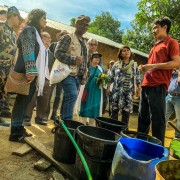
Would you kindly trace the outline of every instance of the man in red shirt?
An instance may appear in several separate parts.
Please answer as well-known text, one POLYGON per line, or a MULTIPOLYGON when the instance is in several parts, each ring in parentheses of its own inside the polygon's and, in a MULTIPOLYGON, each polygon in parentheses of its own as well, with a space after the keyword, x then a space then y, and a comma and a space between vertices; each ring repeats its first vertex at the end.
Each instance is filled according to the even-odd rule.
POLYGON ((173 69, 179 68, 180 64, 179 53, 179 45, 177 41, 169 36, 168 35, 171 26, 171 22, 168 17, 164 17, 154 21, 152 31, 156 40, 156 41, 150 52, 147 64, 138 66, 139 68, 144 74, 144 76, 141 87, 142 86, 140 103, 138 119, 138 132, 142 132, 148 134, 149 132, 151 122, 152 124, 152 135, 161 140, 164 146, 165 129, 166 125, 165 124, 165 98, 167 89, 169 85, 173 69))

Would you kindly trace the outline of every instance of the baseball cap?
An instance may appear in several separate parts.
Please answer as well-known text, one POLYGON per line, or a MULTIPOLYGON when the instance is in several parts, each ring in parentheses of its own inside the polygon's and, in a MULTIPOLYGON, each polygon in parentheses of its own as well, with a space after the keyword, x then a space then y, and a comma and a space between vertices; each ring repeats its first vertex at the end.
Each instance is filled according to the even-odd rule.
POLYGON ((77 17, 75 23, 75 24, 80 21, 85 20, 87 21, 85 22, 89 23, 91 20, 89 16, 81 15, 77 17))
POLYGON ((22 21, 23 19, 20 14, 19 10, 14 6, 10 6, 12 7, 9 7, 7 11, 7 15, 8 17, 12 15, 17 15, 22 21))

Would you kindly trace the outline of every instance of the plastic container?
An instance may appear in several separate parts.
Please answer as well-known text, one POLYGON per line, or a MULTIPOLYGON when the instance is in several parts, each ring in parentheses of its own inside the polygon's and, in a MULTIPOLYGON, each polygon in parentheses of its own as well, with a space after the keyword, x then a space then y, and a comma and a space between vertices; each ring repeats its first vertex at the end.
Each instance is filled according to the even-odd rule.
POLYGON ((162 161, 157 164, 155 168, 156 172, 156 180, 176 180, 180 179, 180 160, 169 160, 167 161, 162 161))
MULTIPOLYGON (((70 139, 64 130, 61 126, 61 125, 56 124, 57 126, 55 129, 54 143, 53 152, 53 158, 58 161, 63 162, 61 163, 71 164, 75 163, 76 156, 76 152, 75 148, 70 139)), ((68 129, 75 139, 76 139, 76 136, 75 131, 78 126, 83 125, 82 123, 76 121, 70 120, 63 120, 65 125, 66 125, 68 129)))
MULTIPOLYGON (((77 129, 77 143, 86 159, 88 165, 93 178, 93 180, 97 180, 101 179, 105 180, 109 178, 109 175, 114 154, 120 135, 112 131, 105 129, 97 127, 87 126, 79 126, 77 129)), ((80 175, 79 179, 85 180, 86 178, 85 170, 79 158, 79 156, 76 156, 76 159, 75 166, 77 170, 80 175)))
POLYGON ((147 141, 148 142, 154 143, 160 145, 162 145, 162 142, 158 139, 155 137, 142 133, 141 133, 134 131, 130 131, 125 130, 121 131, 121 133, 122 137, 129 138, 129 137, 134 138, 135 138, 147 141))
POLYGON ((168 157, 168 149, 162 146, 142 140, 133 138, 125 138, 121 137, 119 141, 116 149, 112 165, 111 174, 111 175, 110 179, 116 180, 120 179, 137 180, 135 179, 141 180, 145 180, 143 179, 150 180, 155 179, 156 174, 155 171, 155 167, 158 162, 166 160, 168 157))
POLYGON ((101 117, 97 117, 95 118, 96 122, 96 126, 99 127, 107 129, 115 132, 120 134, 122 130, 126 130, 127 128, 127 124, 123 122, 109 118, 101 117))
POLYGON ((170 154, 173 159, 180 159, 180 139, 178 140, 179 139, 174 139, 171 141, 170 148, 170 154))

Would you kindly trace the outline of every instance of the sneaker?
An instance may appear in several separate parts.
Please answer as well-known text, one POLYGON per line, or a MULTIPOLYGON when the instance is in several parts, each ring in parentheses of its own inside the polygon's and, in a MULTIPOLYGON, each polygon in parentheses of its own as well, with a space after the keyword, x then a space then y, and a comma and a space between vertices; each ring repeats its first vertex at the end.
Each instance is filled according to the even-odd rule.
POLYGON ((5 122, 0 116, 0 126, 2 126, 9 127, 10 125, 10 123, 5 122))
POLYGON ((15 136, 11 136, 10 134, 9 141, 11 141, 21 143, 26 143, 26 141, 25 141, 23 136, 18 136, 20 137, 15 136))

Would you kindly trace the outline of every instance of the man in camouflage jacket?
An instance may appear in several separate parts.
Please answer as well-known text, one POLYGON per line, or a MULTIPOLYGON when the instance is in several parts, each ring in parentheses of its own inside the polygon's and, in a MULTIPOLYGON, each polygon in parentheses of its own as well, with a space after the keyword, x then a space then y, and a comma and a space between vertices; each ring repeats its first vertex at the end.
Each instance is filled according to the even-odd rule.
POLYGON ((10 114, 9 109, 7 101, 6 103, 7 98, 4 91, 4 86, 6 82, 10 69, 12 62, 15 56, 16 50, 16 37, 14 32, 13 31, 14 28, 18 26, 22 20, 22 18, 17 8, 13 6, 9 8, 8 7, 7 16, 7 20, 4 22, 0 22, 0 125, 2 125, 4 122, 5 121, 1 119, 2 116, 9 116, 10 114))

